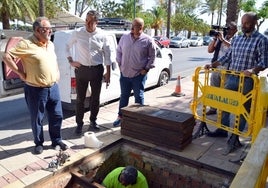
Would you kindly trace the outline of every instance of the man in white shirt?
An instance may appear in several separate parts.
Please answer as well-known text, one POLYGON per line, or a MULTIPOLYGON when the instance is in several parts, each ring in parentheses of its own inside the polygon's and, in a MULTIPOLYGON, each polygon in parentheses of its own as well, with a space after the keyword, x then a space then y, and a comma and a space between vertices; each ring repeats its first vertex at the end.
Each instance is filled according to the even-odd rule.
POLYGON ((97 130, 100 129, 96 121, 99 110, 100 96, 102 82, 103 77, 108 87, 110 80, 110 65, 112 64, 111 55, 111 47, 107 38, 104 31, 97 27, 99 16, 99 12, 91 10, 87 13, 85 27, 80 28, 73 32, 71 37, 66 46, 67 57, 71 66, 75 67, 76 87, 77 94, 76 109, 76 119, 77 127, 75 131, 77 135, 81 135, 84 122, 83 123, 84 111, 84 103, 88 87, 88 83, 90 83, 91 90, 90 105, 90 126, 97 130), (107 65, 106 66, 106 72, 103 76, 104 70, 103 64, 107 65), (72 51, 73 46, 75 49, 75 56, 73 56, 72 51))

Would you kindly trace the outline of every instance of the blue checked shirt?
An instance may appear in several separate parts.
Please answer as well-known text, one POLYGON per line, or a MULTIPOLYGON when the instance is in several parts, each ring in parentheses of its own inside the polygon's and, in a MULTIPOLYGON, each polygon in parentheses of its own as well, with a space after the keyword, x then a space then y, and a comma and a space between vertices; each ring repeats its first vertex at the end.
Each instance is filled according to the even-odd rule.
POLYGON ((218 60, 221 64, 230 63, 229 70, 240 71, 257 67, 267 68, 268 66, 268 39, 257 31, 254 31, 251 36, 247 37, 246 35, 241 35, 234 37, 231 43, 231 45, 228 51, 225 55, 218 59, 218 60))

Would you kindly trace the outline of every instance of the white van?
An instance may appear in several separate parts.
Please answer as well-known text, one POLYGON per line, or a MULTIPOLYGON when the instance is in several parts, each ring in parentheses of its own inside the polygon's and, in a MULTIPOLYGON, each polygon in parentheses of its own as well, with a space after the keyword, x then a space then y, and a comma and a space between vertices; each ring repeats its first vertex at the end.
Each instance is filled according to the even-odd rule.
MULTIPOLYGON (((75 79, 74 68, 68 63, 67 56, 65 50, 66 43, 74 30, 64 30, 60 31, 56 31, 54 34, 54 39, 55 51, 58 58, 58 62, 61 76, 60 77, 59 85, 63 107, 64 109, 73 110, 76 99, 76 83, 75 79)), ((111 81, 109 86, 107 89, 105 83, 103 83, 101 91, 100 99, 100 103, 104 104, 120 97, 120 83, 119 85, 120 72, 115 59, 117 44, 120 38, 124 32, 114 30, 112 31, 107 31, 108 38, 113 46, 113 55, 114 63, 112 64, 111 75, 111 81)), ((159 86, 167 84, 172 74, 172 61, 171 63, 172 56, 171 51, 167 54, 166 49, 162 51, 161 47, 157 46, 157 53, 156 58, 155 67, 149 71, 148 76, 146 83, 146 88, 154 86, 159 86)), ((76 60, 74 48, 72 57, 76 60)), ((90 97, 90 85, 89 88, 87 96, 90 97)), ((88 107, 88 103, 86 103, 84 107, 88 107)))

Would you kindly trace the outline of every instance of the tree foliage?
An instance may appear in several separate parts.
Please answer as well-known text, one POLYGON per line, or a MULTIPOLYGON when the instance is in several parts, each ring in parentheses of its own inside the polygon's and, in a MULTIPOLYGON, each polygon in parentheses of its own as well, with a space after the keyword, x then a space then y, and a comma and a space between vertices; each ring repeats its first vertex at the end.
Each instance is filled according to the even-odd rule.
POLYGON ((263 2, 262 6, 260 8, 256 8, 256 1, 254 0, 247 0, 247 1, 241 4, 241 6, 242 10, 246 12, 251 12, 249 11, 257 13, 259 20, 258 19, 257 30, 258 30, 265 20, 266 19, 268 18, 268 2, 267 0, 263 2))
MULTIPOLYGON (((39 16, 39 1, 35 0, 0 0, 0 10, 1 20, 3 24, 3 29, 10 29, 10 25, 9 21, 12 20, 17 19, 26 22, 26 21, 30 22, 34 22, 35 18, 39 16)), ((49 18, 53 18, 57 11, 61 10, 63 8, 68 9, 69 8, 67 0, 45 0, 43 4, 45 12, 45 16, 49 18)))
POLYGON ((164 8, 159 6, 157 7, 153 7, 151 11, 150 10, 152 17, 152 19, 151 28, 155 29, 155 34, 157 37, 158 33, 158 30, 162 27, 164 23, 164 19, 162 19, 166 17, 166 12, 164 8))

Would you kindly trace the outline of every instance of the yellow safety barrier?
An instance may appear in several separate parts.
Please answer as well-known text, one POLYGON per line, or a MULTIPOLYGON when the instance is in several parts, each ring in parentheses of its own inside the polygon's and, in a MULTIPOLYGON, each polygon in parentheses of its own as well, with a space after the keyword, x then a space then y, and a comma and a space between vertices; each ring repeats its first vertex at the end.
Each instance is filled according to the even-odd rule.
POLYGON ((249 92, 243 95, 244 83, 246 77, 243 73, 239 72, 232 71, 220 69, 212 69, 208 70, 201 67, 197 67, 195 71, 195 75, 193 76, 194 86, 194 93, 193 100, 191 104, 191 108, 194 115, 196 119, 209 124, 225 130, 234 134, 245 137, 252 136, 252 143, 255 140, 261 128, 265 126, 267 106, 268 106, 268 88, 267 79, 264 77, 259 78, 258 76, 254 75, 251 76, 253 83, 253 89, 249 92), (223 88, 225 79, 227 75, 231 75, 239 77, 239 84, 238 91, 234 91, 223 88), (216 72, 220 73, 221 77, 221 87, 210 86, 210 77, 212 72, 216 72), (228 112, 234 117, 229 127, 221 124, 222 112, 224 111, 228 112), (206 112, 209 107, 213 107, 217 109, 217 117, 206 116, 206 112), (244 117, 247 123, 247 128, 241 132, 239 129, 240 116, 244 117), (248 112, 244 106, 244 104, 251 101, 250 111, 248 112))

